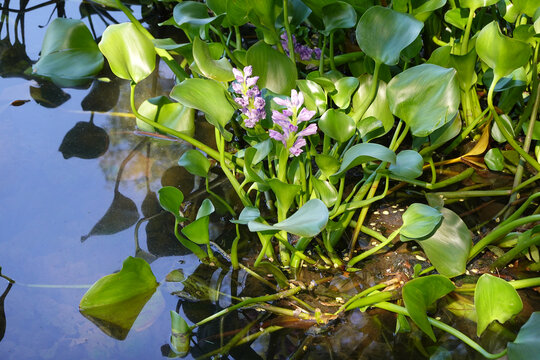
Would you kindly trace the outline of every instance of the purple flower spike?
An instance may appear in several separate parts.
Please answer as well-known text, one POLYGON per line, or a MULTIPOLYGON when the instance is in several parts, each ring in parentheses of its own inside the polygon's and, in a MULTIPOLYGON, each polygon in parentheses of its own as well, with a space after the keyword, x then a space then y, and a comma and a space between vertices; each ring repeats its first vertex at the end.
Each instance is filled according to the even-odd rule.
MULTIPOLYGON (((245 67, 244 67, 243 71, 246 78, 251 76, 252 74, 252 66, 250 65, 245 67)), ((258 80, 258 77, 257 78, 258 80)))
POLYGON ((251 65, 244 67, 243 72, 233 67, 233 72, 236 81, 232 82, 232 88, 235 93, 242 96, 233 99, 242 107, 241 111, 244 124, 247 128, 254 128, 260 120, 266 118, 266 113, 264 109, 265 105, 265 100, 261 97, 261 93, 256 84, 259 78, 258 76, 252 76, 252 66, 251 65))
POLYGON ((292 155, 296 156, 296 157, 300 155, 303 151, 301 148, 307 144, 306 140, 302 137, 298 137, 294 144, 289 150, 292 155))

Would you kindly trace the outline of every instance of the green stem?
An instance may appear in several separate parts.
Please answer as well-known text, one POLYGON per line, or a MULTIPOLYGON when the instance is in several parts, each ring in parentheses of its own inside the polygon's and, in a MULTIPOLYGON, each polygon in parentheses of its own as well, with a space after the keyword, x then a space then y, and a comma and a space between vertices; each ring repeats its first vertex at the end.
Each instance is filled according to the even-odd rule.
POLYGON ((510 250, 501 256, 491 265, 491 269, 499 269, 504 267, 524 250, 531 246, 540 244, 540 234, 536 234, 533 236, 528 237, 520 241, 510 250))
POLYGON ((208 254, 207 254, 196 244, 192 242, 184 237, 179 233, 178 228, 179 224, 177 220, 175 220, 174 230, 174 234, 181 244, 197 256, 201 261, 206 262, 207 257, 208 259, 208 254))
POLYGON ((334 315, 337 315, 344 311, 351 304, 360 298, 361 298, 368 295, 374 291, 385 288, 387 286, 385 283, 381 283, 366 289, 352 297, 335 312, 334 315))
POLYGON ((347 263, 347 267, 351 267, 358 262, 364 259, 382 249, 387 245, 393 241, 395 237, 399 234, 399 229, 393 232, 389 237, 382 242, 376 246, 354 257, 347 263))
POLYGON ((472 23, 475 13, 476 8, 470 8, 469 10, 469 14, 466 26, 464 36, 464 40, 461 49, 461 53, 462 55, 467 54, 468 46, 469 39, 472 25, 472 23))
POLYGON ((230 256, 231 266, 232 264, 234 270, 238 270, 239 266, 238 255, 238 243, 241 237, 240 235, 239 228, 239 224, 235 224, 236 226, 236 236, 232 243, 231 248, 230 256))
POLYGON ((329 52, 330 64, 331 70, 337 70, 334 58, 334 32, 333 30, 330 34, 329 48, 329 52))
MULTIPOLYGON (((429 323, 434 326, 456 337, 488 359, 497 359, 507 354, 507 349, 501 352, 496 354, 492 354, 488 352, 470 338, 458 330, 442 322, 432 318, 428 317, 429 323)), ((382 309, 406 316, 410 317, 410 315, 406 308, 395 304, 386 302, 382 302, 375 305, 374 306, 382 309)))
POLYGON ((243 66, 236 58, 232 52, 231 52, 223 34, 220 30, 211 25, 208 27, 216 34, 217 34, 228 56, 233 62, 236 66, 238 68, 242 68, 243 66))
POLYGON ((324 55, 326 46, 327 38, 324 34, 323 37, 323 43, 321 49, 321 53, 319 61, 319 74, 321 77, 324 72, 324 55))
POLYGON ((229 203, 225 201, 222 197, 212 191, 209 186, 209 181, 207 176, 205 180, 206 189, 207 193, 211 195, 221 204, 222 204, 233 217, 236 217, 236 214, 234 210, 229 204, 229 203))
POLYGON ((349 304, 346 308, 347 311, 352 309, 365 307, 368 306, 372 306, 376 304, 390 300, 396 296, 396 291, 389 291, 387 292, 379 292, 372 295, 360 298, 349 304))
MULTIPOLYGON (((518 280, 507 281, 507 283, 517 290, 527 288, 540 286, 540 277, 531 278, 518 280)), ((465 284, 455 289, 454 292, 459 293, 463 293, 474 292, 476 288, 476 284, 465 284)))
POLYGON ((267 334, 283 329, 283 327, 275 325, 276 326, 270 326, 256 333, 249 335, 238 341, 236 345, 240 345, 248 343, 255 340, 261 336, 267 334))
MULTIPOLYGON (((447 155, 461 143, 468 135, 480 122, 485 116, 489 110, 487 107, 483 112, 460 133, 443 152, 444 155, 447 155)), ((419 153, 424 156, 428 152, 423 149, 419 153)), ((428 149, 432 151, 436 149, 428 149)))
POLYGON ((513 192, 510 190, 479 190, 475 191, 466 191, 444 192, 436 192, 432 194, 441 196, 445 199, 456 199, 476 197, 495 196, 508 196, 513 192))
POLYGON ((239 26, 236 26, 235 24, 234 28, 235 32, 236 44, 236 50, 241 50, 242 48, 242 40, 239 26))
POLYGON ((288 0, 283 0, 283 17, 284 15, 283 23, 286 31, 288 42, 289 57, 294 64, 296 64, 295 57, 294 46, 293 42, 292 35, 288 18, 288 0))

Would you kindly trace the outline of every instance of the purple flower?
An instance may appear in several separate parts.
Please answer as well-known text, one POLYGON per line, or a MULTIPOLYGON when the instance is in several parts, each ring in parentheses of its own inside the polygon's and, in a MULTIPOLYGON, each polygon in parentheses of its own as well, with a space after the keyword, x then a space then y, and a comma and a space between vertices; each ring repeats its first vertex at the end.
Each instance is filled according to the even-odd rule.
MULTIPOLYGON (((306 45, 298 44, 294 35, 292 37, 294 52, 299 55, 299 56, 302 61, 306 61, 310 60, 314 57, 319 60, 321 54, 321 50, 317 48, 313 49, 306 45)), ((286 32, 281 34, 280 39, 281 37, 281 44, 287 55, 289 56, 288 39, 286 32)))
POLYGON ((233 73, 235 77, 235 80, 232 84, 233 91, 240 96, 233 99, 242 107, 241 111, 245 126, 248 128, 254 128, 260 120, 266 118, 266 113, 264 109, 265 105, 265 100, 260 96, 261 94, 259 89, 256 85, 259 78, 258 76, 252 76, 252 66, 245 66, 243 71, 233 68, 233 73))
POLYGON ((317 124, 310 124, 302 130, 298 132, 298 124, 302 122, 309 121, 315 115, 315 111, 311 111, 303 108, 298 112, 304 101, 304 97, 302 93, 292 89, 290 98, 286 99, 275 97, 274 101, 279 105, 287 107, 282 112, 274 110, 272 113, 272 119, 281 132, 273 129, 269 130, 270 137, 283 143, 284 147, 288 149, 293 156, 299 156, 303 151, 302 149, 307 143, 304 137, 317 133, 317 124))

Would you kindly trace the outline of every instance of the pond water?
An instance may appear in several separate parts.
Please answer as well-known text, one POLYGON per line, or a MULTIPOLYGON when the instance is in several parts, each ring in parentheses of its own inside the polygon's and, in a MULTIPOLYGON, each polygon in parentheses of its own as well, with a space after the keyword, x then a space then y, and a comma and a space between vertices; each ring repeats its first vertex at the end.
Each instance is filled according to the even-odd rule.
MULTIPOLYGON (((230 299, 208 290, 205 284, 231 295, 256 296, 272 291, 253 284, 247 274, 203 266, 178 243, 171 232, 174 221, 165 214, 161 214, 155 193, 164 185, 180 186, 192 208, 203 199, 204 184, 177 166, 178 157, 189 147, 183 143, 152 139, 137 132, 129 107, 129 85, 126 81, 96 82, 86 89, 62 89, 24 73, 37 60, 48 19, 63 10, 67 17, 80 18, 80 1, 66 1, 58 10, 54 1, 26 12, 17 21, 18 5, 5 0, 0 37, 0 184, 0 265, 2 274, 16 281, 12 286, 0 277, 0 359, 156 359, 169 356, 170 310, 177 310, 193 323, 231 304, 230 299), (160 285, 128 333, 108 335, 110 329, 102 329, 79 313, 78 304, 89 286, 101 277, 118 271, 128 255, 147 259, 160 285), (188 280, 182 284, 165 281, 166 275, 179 268, 188 280), (200 301, 189 301, 194 294, 200 301)), ((355 309, 334 327, 306 330, 313 324, 297 322, 284 318, 277 322, 254 311, 234 314, 199 329, 195 346, 190 356, 197 357, 217 348, 246 324, 256 320, 263 326, 279 325, 289 329, 258 339, 253 345, 231 351, 234 358, 328 358, 330 353, 336 358, 389 359, 419 359, 425 352, 422 346, 435 346, 421 339, 419 331, 394 337, 395 315, 375 310, 369 317, 355 309)), ((380 273, 399 264, 408 264, 415 255, 401 254, 388 263, 373 264, 373 272, 352 279, 334 276, 327 289, 356 292, 381 280, 380 273)), ((174 83, 173 75, 163 66, 137 87, 138 102, 150 97, 168 94, 174 83)), ((455 359, 482 358, 454 338, 441 336, 438 344, 452 350, 455 359)), ((507 337, 485 336, 482 344, 494 352, 503 348, 507 337)), ((213 137, 213 130, 203 121, 197 124, 196 136, 204 141, 207 134, 213 137)), ((94 14, 91 20, 97 34, 101 34, 106 25, 94 14)), ((218 242, 223 225, 216 220, 211 228, 213 237, 218 242)), ((472 334, 475 330, 470 322, 462 326, 472 334)), ((330 292, 305 301, 319 301, 330 292)), ((113 15, 118 21, 125 21, 116 11, 113 15)))

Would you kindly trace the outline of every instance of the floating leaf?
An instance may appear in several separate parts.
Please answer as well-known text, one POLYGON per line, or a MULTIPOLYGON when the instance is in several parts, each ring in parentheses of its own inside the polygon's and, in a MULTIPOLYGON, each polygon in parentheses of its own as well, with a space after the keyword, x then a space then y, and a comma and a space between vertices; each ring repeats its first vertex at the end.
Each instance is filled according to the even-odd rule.
MULTIPOLYGON (((171 101, 168 97, 162 96, 157 97, 145 100, 139 107, 138 112, 145 117, 169 128, 191 136, 195 133, 195 126, 194 121, 195 117, 195 113, 194 109, 185 106, 179 103, 171 101)), ((142 131, 155 132, 156 130, 152 126, 137 118, 137 125, 142 131)))
POLYGON ((184 199, 184 195, 178 188, 170 186, 165 186, 158 191, 159 201, 160 205, 164 210, 168 211, 174 215, 178 222, 184 221, 186 219, 180 215, 180 208, 184 199))
POLYGON ((370 161, 379 160, 394 164, 395 163, 396 157, 395 153, 391 150, 383 145, 371 143, 362 143, 353 146, 344 153, 342 162, 340 168, 335 174, 331 176, 331 179, 337 179, 343 175, 348 169, 370 161))
POLYGON ((322 18, 325 28, 323 32, 324 35, 328 35, 334 31, 338 29, 346 29, 351 28, 356 25, 357 17, 356 12, 353 7, 349 4, 345 2, 341 1, 337 1, 322 7, 322 18))
POLYGON ((430 64, 423 64, 408 69, 394 77, 387 86, 387 95, 391 111, 409 125, 414 136, 425 137, 448 122, 452 121, 457 114, 460 100, 460 92, 455 70, 443 68, 439 66, 430 64))
POLYGON ((121 340, 125 339, 130 329, 140 312, 157 288, 158 284, 147 262, 139 258, 127 257, 120 272, 106 276, 97 281, 84 295, 79 305, 79 309, 83 315, 95 323, 109 335, 121 340))
POLYGON ((261 41, 260 41, 248 49, 246 56, 247 63, 251 64, 253 68, 253 75, 259 76, 258 85, 261 88, 266 88, 277 94, 290 95, 290 90, 296 87, 297 73, 296 66, 287 56, 261 41))
POLYGON ((477 335, 480 336, 492 321, 497 320, 502 324, 518 313, 523 309, 523 304, 520 297, 517 292, 507 281, 489 274, 483 274, 477 282, 474 296, 474 300, 477 317, 477 335))
POLYGON ((34 65, 33 70, 36 73, 43 76, 49 77, 60 86, 77 86, 83 83, 88 82, 89 78, 94 76, 99 73, 103 66, 104 62, 103 56, 100 52, 89 30, 81 20, 58 18, 51 22, 46 31, 41 50, 41 55, 39 61, 34 65))
POLYGON ((439 210, 427 205, 419 203, 412 203, 403 214, 402 218, 403 220, 403 225, 400 230, 400 234, 407 238, 403 240, 418 239, 422 239, 431 234, 441 223, 443 216, 439 210))
POLYGON ((225 126, 230 120, 235 110, 231 103, 226 89, 219 83, 214 80, 208 79, 200 79, 190 78, 183 81, 172 89, 170 96, 185 106, 197 109, 205 113, 207 121, 216 127, 224 135, 226 139, 230 139, 233 135, 225 130, 225 126), (212 102, 207 100, 212 98, 212 102))
POLYGON ((351 97, 359 85, 359 80, 354 77, 344 77, 340 79, 335 83, 336 90, 337 92, 335 94, 331 95, 334 102, 339 108, 344 109, 348 108, 351 100, 351 97))
POLYGON ((356 30, 356 35, 357 41, 360 47, 366 54, 377 62, 389 65, 397 65, 401 51, 414 41, 418 36, 423 27, 423 23, 408 14, 404 14, 381 6, 374 6, 365 12, 359 21, 356 30))
POLYGON ((423 167, 424 161, 421 155, 417 152, 413 150, 405 150, 396 155, 396 164, 390 165, 389 170, 394 174, 406 178, 410 179, 414 179, 422 175, 423 171, 423 167))
POLYGON ((328 109, 321 117, 318 123, 319 128, 324 132, 324 134, 341 143, 346 141, 354 135, 356 128, 354 121, 352 118, 341 111, 333 109, 328 109))
POLYGON ((509 74, 516 69, 525 65, 529 60, 531 53, 531 48, 529 44, 508 37, 502 34, 496 21, 494 21, 487 25, 479 32, 476 43, 476 51, 481 60, 494 70, 495 77, 501 78, 509 74))
POLYGON ((254 221, 248 223, 249 230, 253 232, 270 230, 277 231, 281 230, 296 235, 306 237, 314 237, 322 231, 328 222, 328 210, 325 204, 320 199, 312 199, 305 203, 299 210, 283 221, 273 225, 267 225, 254 221))
POLYGON ((155 67, 156 55, 153 43, 137 29, 135 25, 130 22, 128 23, 117 24, 108 26, 103 33, 102 38, 99 44, 99 48, 108 61, 111 69, 115 75, 123 79, 130 80, 136 83, 140 82, 152 73, 155 67))
POLYGON ((67 132, 63 139, 59 149, 65 159, 76 157, 84 159, 92 159, 100 157, 107 151, 109 144, 109 137, 106 131, 103 128, 95 126, 92 120, 88 122, 77 122, 75 126, 67 132))
POLYGON ((411 318, 419 327, 425 333, 434 341, 437 341, 427 317, 427 309, 435 301, 453 291, 455 287, 449 279, 441 275, 430 275, 414 279, 406 283, 403 287, 402 293, 404 302, 411 318))
POLYGON ((214 60, 211 55, 208 45, 198 37, 196 37, 193 42, 193 53, 194 59, 199 69, 205 77, 220 81, 229 81, 234 80, 234 76, 232 72, 232 67, 228 60, 224 57, 219 60, 214 60))
POLYGON ((540 312, 534 312, 526 323, 521 327, 515 340, 508 343, 508 360, 527 360, 534 359, 540 352, 540 343, 538 340, 540 337, 540 312))
POLYGON ((205 178, 207 177, 210 166, 210 161, 199 151, 192 149, 185 151, 178 161, 179 165, 184 167, 189 173, 205 178))

